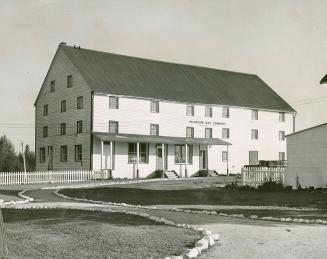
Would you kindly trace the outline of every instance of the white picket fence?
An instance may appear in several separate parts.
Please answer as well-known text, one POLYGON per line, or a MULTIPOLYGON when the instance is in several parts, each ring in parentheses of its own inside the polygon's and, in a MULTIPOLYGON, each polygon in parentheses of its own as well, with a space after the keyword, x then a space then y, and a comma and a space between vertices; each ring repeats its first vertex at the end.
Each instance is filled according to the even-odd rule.
POLYGON ((25 172, 0 172, 0 185, 12 185, 31 184, 54 183, 66 183, 73 182, 86 181, 96 179, 104 179, 108 175, 105 173, 100 173, 92 171, 85 171, 79 170, 81 171, 47 171, 25 172))
POLYGON ((284 184, 285 172, 286 167, 245 167, 243 168, 242 169, 242 181, 243 185, 248 185, 252 186, 257 187, 265 182, 269 181, 280 182, 284 184))

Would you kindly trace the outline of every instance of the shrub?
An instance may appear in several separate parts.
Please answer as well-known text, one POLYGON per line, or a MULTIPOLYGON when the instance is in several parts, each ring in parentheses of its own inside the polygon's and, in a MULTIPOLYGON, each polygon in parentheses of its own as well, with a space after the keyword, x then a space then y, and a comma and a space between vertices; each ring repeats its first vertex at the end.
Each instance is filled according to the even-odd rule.
POLYGON ((276 192, 288 190, 288 188, 283 186, 284 185, 280 182, 275 182, 270 180, 270 181, 265 182, 257 187, 258 191, 265 192, 276 192))

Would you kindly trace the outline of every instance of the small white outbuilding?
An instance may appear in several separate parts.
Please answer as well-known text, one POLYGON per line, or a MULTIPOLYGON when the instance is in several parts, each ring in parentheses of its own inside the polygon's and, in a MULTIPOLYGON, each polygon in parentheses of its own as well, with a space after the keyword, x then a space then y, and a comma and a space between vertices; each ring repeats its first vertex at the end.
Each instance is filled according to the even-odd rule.
POLYGON ((287 142, 287 168, 285 176, 285 184, 296 189, 299 185, 306 188, 311 187, 318 188, 323 187, 327 187, 327 123, 290 134, 286 136, 287 142))

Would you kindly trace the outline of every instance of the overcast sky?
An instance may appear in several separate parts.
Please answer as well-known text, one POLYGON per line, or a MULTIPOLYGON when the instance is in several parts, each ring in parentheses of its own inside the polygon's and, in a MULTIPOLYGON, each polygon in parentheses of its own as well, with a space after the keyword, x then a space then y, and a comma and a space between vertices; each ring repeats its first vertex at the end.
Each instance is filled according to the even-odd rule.
POLYGON ((40 1, 16 0, 0 0, 0 135, 5 134, 18 146, 21 140, 34 147, 34 102, 59 43, 66 42, 71 45, 80 45, 85 48, 167 61, 205 66, 221 69, 258 74, 262 79, 297 110, 297 130, 322 123, 327 122, 327 86, 319 85, 319 81, 327 72, 327 1, 323 0, 275 0, 220 0, 213 1, 169 0, 156 1, 152 0, 118 1, 101 0, 78 1, 44 0, 40 1))

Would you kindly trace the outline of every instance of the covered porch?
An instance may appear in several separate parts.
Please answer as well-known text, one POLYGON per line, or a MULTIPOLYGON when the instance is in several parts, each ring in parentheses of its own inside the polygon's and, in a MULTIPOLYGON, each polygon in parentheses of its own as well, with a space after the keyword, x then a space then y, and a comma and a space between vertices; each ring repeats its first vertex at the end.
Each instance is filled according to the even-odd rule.
POLYGON ((213 151, 215 146, 219 146, 219 150, 223 150, 228 152, 229 143, 217 138, 195 138, 177 137, 148 135, 130 134, 115 134, 103 132, 92 132, 94 138, 93 145, 94 154, 93 155, 93 170, 107 171, 116 178, 131 178, 136 179, 145 177, 157 170, 168 171, 174 171, 180 177, 187 177, 199 170, 214 169, 210 167, 210 161, 217 155, 215 163, 219 160, 218 153, 213 151))

